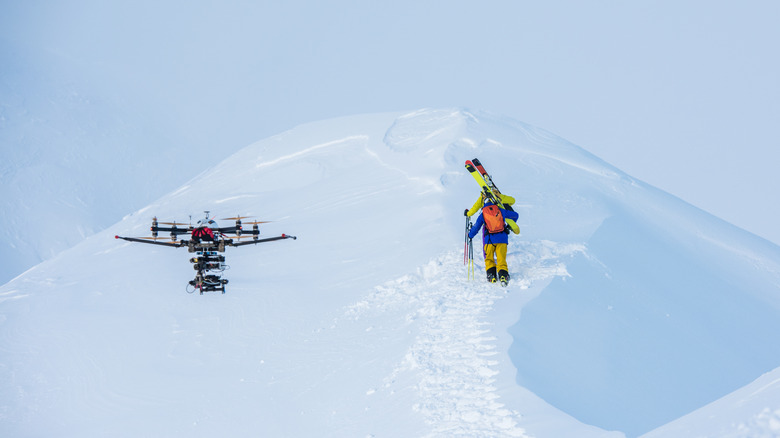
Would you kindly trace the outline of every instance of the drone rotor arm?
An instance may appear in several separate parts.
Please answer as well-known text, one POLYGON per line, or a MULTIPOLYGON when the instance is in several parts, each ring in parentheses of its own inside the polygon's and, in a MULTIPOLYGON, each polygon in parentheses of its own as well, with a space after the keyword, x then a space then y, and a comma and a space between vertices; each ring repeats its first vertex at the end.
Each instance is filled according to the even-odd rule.
POLYGON ((186 246, 189 242, 185 240, 177 241, 165 241, 157 240, 160 238, 143 238, 125 237, 117 235, 114 238, 132 242, 152 244, 163 246, 174 247, 179 247, 186 246))
POLYGON ((240 246, 255 244, 268 242, 287 239, 297 239, 297 237, 289 235, 283 234, 280 236, 278 236, 260 239, 254 239, 241 242, 230 242, 229 245, 237 247, 240 246))

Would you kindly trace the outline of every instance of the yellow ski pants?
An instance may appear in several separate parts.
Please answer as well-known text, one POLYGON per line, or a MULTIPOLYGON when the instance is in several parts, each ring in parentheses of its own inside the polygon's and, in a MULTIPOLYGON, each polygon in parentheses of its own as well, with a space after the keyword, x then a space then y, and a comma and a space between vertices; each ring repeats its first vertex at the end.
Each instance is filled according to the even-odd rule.
POLYGON ((507 252, 507 243, 501 243, 497 244, 488 244, 484 245, 485 266, 486 272, 492 268, 496 268, 496 272, 503 270, 508 271, 508 267, 506 258, 507 252))

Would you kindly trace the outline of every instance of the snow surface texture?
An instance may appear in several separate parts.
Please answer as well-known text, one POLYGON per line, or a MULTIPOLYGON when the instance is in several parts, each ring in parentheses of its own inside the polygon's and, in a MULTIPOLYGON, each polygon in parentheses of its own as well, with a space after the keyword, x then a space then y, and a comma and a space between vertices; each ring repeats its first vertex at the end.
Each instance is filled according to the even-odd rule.
POLYGON ((166 196, 0 287, 0 436, 405 436, 450 437, 775 436, 780 408, 780 352, 771 346, 780 326, 780 249, 631 178, 577 147, 549 133, 509 119, 459 108, 349 117, 304 125, 248 146, 166 196), (185 250, 115 241, 113 235, 145 236, 152 217, 185 222, 207 209, 222 217, 250 214, 271 222, 260 227, 264 237, 288 232, 300 238, 227 250, 227 294, 189 295, 184 290, 193 273, 185 250), (472 205, 479 191, 462 162, 479 156, 503 191, 515 197, 522 235, 510 237, 509 262, 512 281, 507 289, 483 282, 481 250, 476 246, 477 279, 469 282, 463 260, 464 209, 472 205))

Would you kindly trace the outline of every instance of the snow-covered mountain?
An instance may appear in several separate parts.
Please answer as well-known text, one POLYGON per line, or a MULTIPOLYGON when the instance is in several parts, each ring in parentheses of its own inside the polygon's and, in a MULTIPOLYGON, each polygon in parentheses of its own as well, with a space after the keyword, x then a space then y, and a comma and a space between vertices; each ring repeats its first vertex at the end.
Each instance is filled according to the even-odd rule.
POLYGON ((458 109, 434 109, 403 113, 355 116, 304 125, 246 147, 164 197, 0 287, 0 435, 5 436, 469 436, 562 437, 653 436, 771 436, 780 432, 780 354, 771 341, 780 328, 780 249, 622 173, 578 147, 540 129, 495 115, 458 109), (145 236, 153 216, 185 222, 207 209, 222 218, 239 214, 274 221, 261 227, 263 235, 290 233, 299 239, 228 249, 227 294, 190 295, 184 290, 193 273, 186 250, 116 241, 113 235, 145 236), (469 281, 463 261, 464 210, 476 200, 478 187, 463 168, 463 161, 478 156, 504 192, 516 197, 522 235, 510 237, 509 260, 512 283, 505 289, 483 282, 479 248, 477 278, 469 281))

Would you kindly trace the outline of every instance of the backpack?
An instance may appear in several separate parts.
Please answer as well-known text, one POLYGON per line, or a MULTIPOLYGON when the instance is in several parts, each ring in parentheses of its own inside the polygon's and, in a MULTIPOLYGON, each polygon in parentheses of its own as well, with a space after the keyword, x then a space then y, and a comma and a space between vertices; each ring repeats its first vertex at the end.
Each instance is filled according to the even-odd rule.
POLYGON ((486 228, 489 233, 497 233, 505 231, 505 224, 503 216, 498 206, 494 205, 488 205, 483 208, 482 212, 485 225, 486 228))

